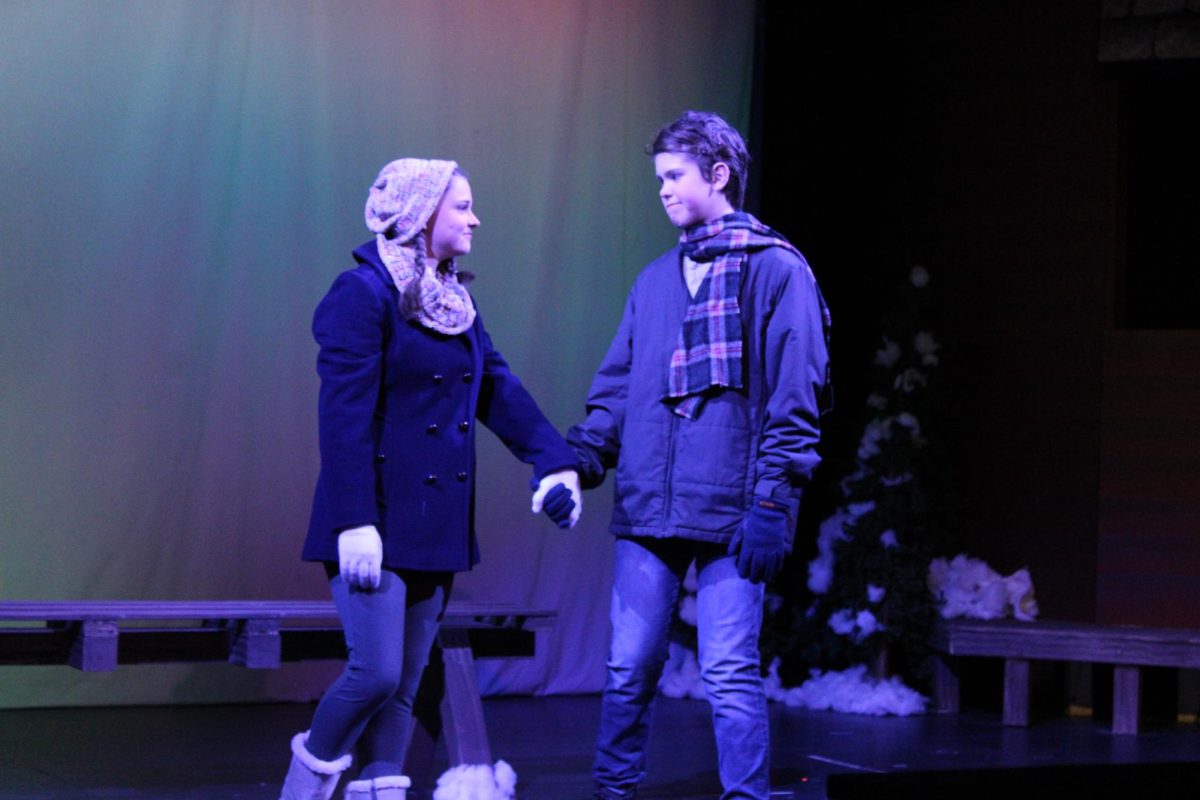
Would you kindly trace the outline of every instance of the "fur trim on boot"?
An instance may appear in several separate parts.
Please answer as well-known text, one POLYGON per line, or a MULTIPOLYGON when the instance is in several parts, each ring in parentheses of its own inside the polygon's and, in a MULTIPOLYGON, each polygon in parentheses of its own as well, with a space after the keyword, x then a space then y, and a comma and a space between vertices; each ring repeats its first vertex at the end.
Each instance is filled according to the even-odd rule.
POLYGON ((324 761, 312 755, 306 748, 309 731, 295 734, 291 742, 293 756, 279 800, 329 800, 336 788, 340 775, 351 765, 352 759, 350 753, 332 761, 324 761))
POLYGON ((398 776, 384 776, 371 779, 361 779, 350 782, 346 787, 344 800, 407 800, 407 790, 411 785, 411 779, 405 775, 398 776))

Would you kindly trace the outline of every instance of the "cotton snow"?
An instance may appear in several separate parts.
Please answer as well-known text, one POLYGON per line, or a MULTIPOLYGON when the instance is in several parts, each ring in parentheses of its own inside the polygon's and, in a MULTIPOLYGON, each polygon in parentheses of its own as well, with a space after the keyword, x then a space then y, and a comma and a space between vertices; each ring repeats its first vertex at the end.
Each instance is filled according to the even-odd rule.
POLYGON ((936 341, 932 334, 925 331, 921 331, 916 334, 914 338, 914 348, 922 357, 921 361, 924 366, 935 366, 939 364, 939 360, 937 353, 941 346, 936 341))
POLYGON ((826 594, 832 584, 834 561, 834 545, 837 540, 847 538, 842 527, 852 519, 851 512, 846 509, 840 509, 820 524, 817 543, 818 555, 809 562, 807 586, 814 594, 826 594))
POLYGON ((888 715, 905 716, 924 713, 928 699, 906 686, 896 675, 881 681, 869 675, 865 666, 859 665, 840 672, 811 671, 811 677, 799 687, 783 689, 778 673, 778 659, 771 666, 764 685, 769 699, 794 707, 878 716, 888 715))
POLYGON ((706 697, 695 652, 689 648, 673 641, 668 644, 668 658, 664 666, 658 687, 659 692, 668 697, 701 699, 706 697))
POLYGON ((876 364, 885 368, 890 368, 895 365, 900 358, 901 354, 901 349, 897 343, 885 337, 883 346, 876 351, 875 358, 876 364))
POLYGON ((1012 614, 1017 619, 1028 621, 1037 617, 1038 609, 1031 577, 1027 569, 1021 569, 1007 577, 1002 577, 982 561, 960 554, 952 560, 934 559, 929 567, 928 584, 941 606, 940 613, 943 618, 966 617, 980 619, 996 619, 1012 614))
POLYGON ((498 760, 494 766, 483 765, 462 765, 449 769, 439 777, 432 800, 514 800, 517 775, 511 766, 503 760, 498 760))
POLYGON ((863 610, 857 613, 848 609, 842 609, 833 613, 829 618, 828 625, 837 634, 851 637, 855 642, 860 642, 881 628, 873 613, 868 610, 863 610))

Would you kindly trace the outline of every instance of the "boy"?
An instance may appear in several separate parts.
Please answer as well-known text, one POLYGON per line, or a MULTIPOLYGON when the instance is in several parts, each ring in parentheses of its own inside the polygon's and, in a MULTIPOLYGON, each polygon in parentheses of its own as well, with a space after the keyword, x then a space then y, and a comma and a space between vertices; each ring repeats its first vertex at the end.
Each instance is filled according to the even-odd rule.
POLYGON ((764 586, 777 574, 790 550, 802 488, 820 460, 815 450, 827 384, 827 311, 806 260, 781 236, 741 211, 749 156, 740 134, 714 113, 687 112, 661 130, 650 147, 666 216, 681 231, 680 244, 647 266, 631 288, 620 326, 588 394, 586 420, 567 435, 580 460, 585 486, 598 486, 608 468, 616 467, 615 502, 610 529, 617 536, 611 611, 612 635, 594 768, 596 799, 633 798, 644 773, 651 704, 667 653, 668 633, 684 575, 693 559, 697 565, 699 663, 713 713, 723 798, 768 799, 768 722, 758 654, 764 586))

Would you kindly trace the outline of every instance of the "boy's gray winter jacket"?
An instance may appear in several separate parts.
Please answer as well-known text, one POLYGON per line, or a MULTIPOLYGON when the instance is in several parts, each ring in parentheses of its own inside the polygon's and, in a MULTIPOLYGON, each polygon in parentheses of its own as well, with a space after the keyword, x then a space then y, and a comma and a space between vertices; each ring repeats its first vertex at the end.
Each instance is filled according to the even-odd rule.
POLYGON ((589 391, 586 420, 570 430, 568 441, 580 458, 585 487, 600 484, 608 468, 616 467, 614 508, 610 529, 617 536, 673 537, 725 543, 734 535, 755 496, 772 496, 796 509, 802 489, 818 464, 819 398, 824 396, 828 359, 817 287, 806 262, 779 246, 751 252, 742 273, 739 296, 743 334, 743 389, 722 389, 708 398, 695 421, 676 415, 661 400, 667 394, 668 366, 690 298, 682 273, 680 248, 675 247, 645 268, 630 291, 620 325, 589 391))

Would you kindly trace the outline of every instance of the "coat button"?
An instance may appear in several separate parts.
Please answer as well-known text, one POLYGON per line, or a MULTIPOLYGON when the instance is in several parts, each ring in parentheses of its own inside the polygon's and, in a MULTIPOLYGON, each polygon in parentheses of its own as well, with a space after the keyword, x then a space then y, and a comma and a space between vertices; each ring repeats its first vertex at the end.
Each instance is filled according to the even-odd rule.
POLYGON ((438 430, 438 426, 436 423, 432 423, 427 426, 426 430, 428 434, 435 434, 438 430))
POLYGON ((384 463, 386 460, 386 454, 380 453, 375 456, 375 463, 384 463))
POLYGON ((470 383, 473 379, 473 375, 471 372, 467 372, 462 375, 462 381, 465 383, 470 383))
POLYGON ((458 424, 458 429, 463 432, 467 432, 470 427, 469 421, 463 421, 458 424))
POLYGON ((460 472, 456 475, 458 481, 463 482, 467 480, 468 476, 467 472, 460 472))
POLYGON ((444 375, 439 373, 432 376, 433 383, 438 384, 442 383, 444 379, 444 375))
POLYGON ((433 484, 437 482, 438 478, 437 474, 431 474, 426 475, 425 482, 428 484, 433 484))

